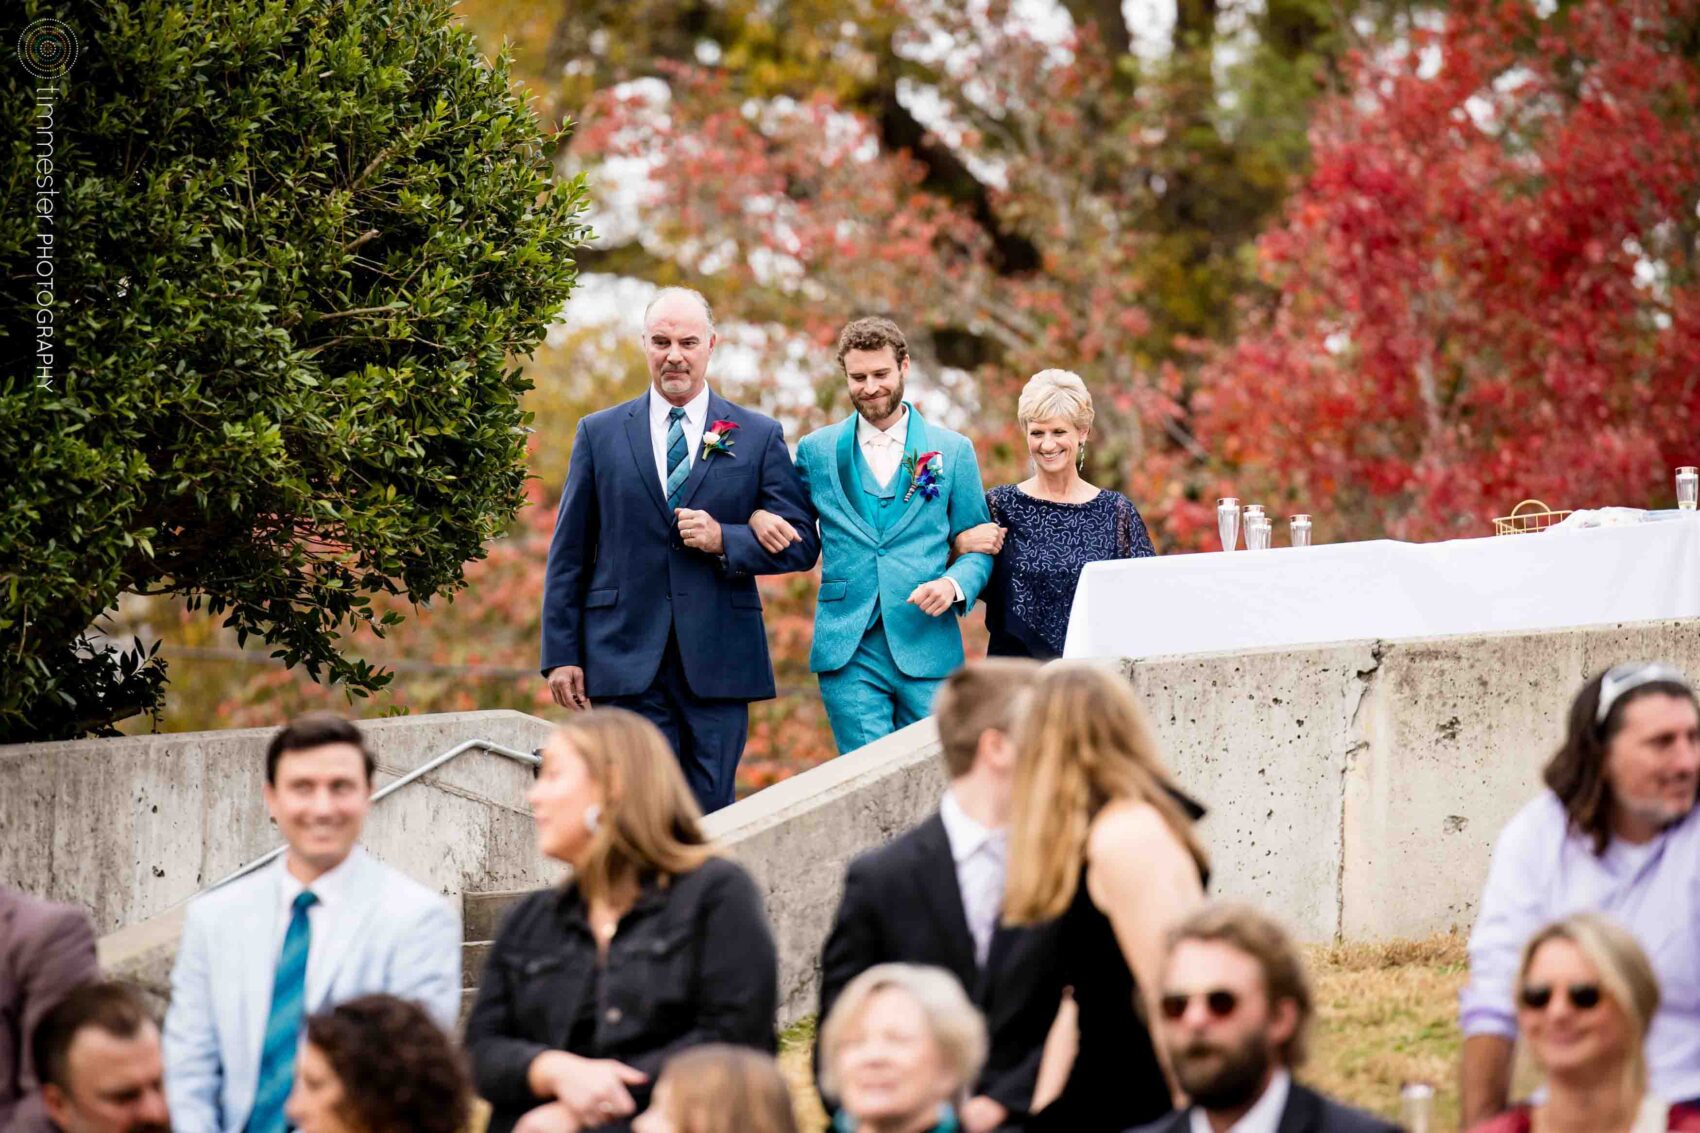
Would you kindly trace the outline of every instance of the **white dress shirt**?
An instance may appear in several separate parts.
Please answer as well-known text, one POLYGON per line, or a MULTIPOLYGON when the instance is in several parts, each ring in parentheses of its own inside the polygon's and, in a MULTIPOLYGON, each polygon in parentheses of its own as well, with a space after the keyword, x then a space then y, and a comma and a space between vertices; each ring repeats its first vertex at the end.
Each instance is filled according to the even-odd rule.
MULTIPOLYGON (((649 391, 649 418, 652 447, 659 481, 665 499, 667 479, 667 439, 670 412, 673 407, 651 384, 649 391)), ((685 413, 682 426, 687 446, 687 467, 694 467, 706 427, 709 396, 707 383, 684 407, 685 413)))
MULTIPOLYGON (((1276 1069, 1265 1092, 1246 1114, 1228 1129, 1227 1133, 1277 1133, 1290 1091, 1290 1076, 1285 1069, 1276 1069)), ((1212 1133, 1212 1128, 1206 1115, 1200 1107, 1195 1106, 1190 1111, 1190 1133, 1212 1133)))
POLYGON ((346 882, 351 872, 349 865, 364 850, 357 845, 343 861, 309 885, 303 885, 287 868, 287 854, 279 860, 280 883, 277 920, 274 933, 275 946, 274 963, 281 950, 291 918, 293 901, 305 889, 310 888, 318 900, 306 910, 310 932, 308 963, 304 989, 307 1003, 319 1002, 327 990, 328 952, 319 945, 335 919, 347 915, 346 882))
POLYGON ((940 804, 940 814, 951 850, 966 919, 974 942, 977 965, 984 969, 1002 905, 1007 865, 1008 831, 985 827, 969 816, 956 799, 953 791, 947 789, 940 804))
POLYGON ((857 442, 863 456, 882 491, 901 467, 905 452, 909 411, 905 404, 896 423, 883 431, 871 424, 866 417, 859 415, 857 421, 857 442))

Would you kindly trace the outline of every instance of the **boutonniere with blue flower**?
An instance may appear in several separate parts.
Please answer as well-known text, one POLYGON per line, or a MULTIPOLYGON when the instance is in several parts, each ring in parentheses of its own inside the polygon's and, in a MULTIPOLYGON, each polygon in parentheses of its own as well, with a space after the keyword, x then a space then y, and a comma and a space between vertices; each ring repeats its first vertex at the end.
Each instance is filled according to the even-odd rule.
POLYGON ((701 459, 705 459, 714 454, 723 454, 729 457, 733 455, 731 451, 734 443, 730 434, 740 426, 732 420, 718 420, 712 422, 708 430, 703 433, 701 459))
POLYGON ((935 499, 939 494, 942 475, 942 457, 940 452, 933 451, 905 457, 903 467, 910 477, 910 484, 904 498, 906 504, 918 490, 925 501, 935 499))

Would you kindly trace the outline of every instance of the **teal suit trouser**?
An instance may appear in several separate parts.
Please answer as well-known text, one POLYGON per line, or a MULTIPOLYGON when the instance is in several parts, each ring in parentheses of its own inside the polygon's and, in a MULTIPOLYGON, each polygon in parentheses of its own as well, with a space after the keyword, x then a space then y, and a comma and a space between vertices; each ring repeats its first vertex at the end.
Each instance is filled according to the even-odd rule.
POLYGON ((944 678, 915 678, 904 675, 897 666, 887 642, 883 618, 876 618, 864 635, 850 661, 840 669, 819 673, 819 682, 839 754, 846 754, 930 715, 934 695, 944 678))

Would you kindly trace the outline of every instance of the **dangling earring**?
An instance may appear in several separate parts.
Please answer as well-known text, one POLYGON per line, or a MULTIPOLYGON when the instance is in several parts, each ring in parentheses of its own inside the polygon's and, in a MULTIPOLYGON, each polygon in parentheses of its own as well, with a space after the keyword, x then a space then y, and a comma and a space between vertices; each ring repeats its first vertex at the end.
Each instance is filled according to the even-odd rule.
POLYGON ((592 834, 596 833, 599 827, 602 808, 599 804, 593 803, 586 807, 583 817, 583 823, 588 832, 592 834))
POLYGON ((1080 444, 1077 456, 1077 471, 1083 471, 1086 455, 1087 442, 1083 439, 1080 444))

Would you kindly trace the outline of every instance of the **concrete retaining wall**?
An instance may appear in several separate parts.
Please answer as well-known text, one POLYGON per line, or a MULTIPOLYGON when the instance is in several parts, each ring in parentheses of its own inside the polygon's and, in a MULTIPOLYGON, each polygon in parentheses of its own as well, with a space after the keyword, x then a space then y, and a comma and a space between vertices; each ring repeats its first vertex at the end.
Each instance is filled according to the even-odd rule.
MULTIPOLYGON (((1700 623, 1693 620, 1401 642, 1359 642, 1252 653, 1155 658, 1119 666, 1142 696, 1179 783, 1211 808, 1201 829, 1214 856, 1213 892, 1250 898, 1280 912, 1306 940, 1412 937, 1469 928, 1496 832, 1538 788, 1538 771, 1559 741, 1569 701, 1585 676, 1619 660, 1659 656, 1700 677, 1700 623)), ((91 905, 103 929, 158 913, 267 848, 272 840, 259 803, 261 731, 0 748, 0 875, 23 888, 91 905)), ((943 784, 933 726, 925 721, 852 755, 778 784, 710 818, 708 825, 761 884, 780 946, 782 1021, 789 1022, 813 1010, 817 959, 849 857, 889 838, 929 813, 943 784)), ((525 769, 490 756, 476 755, 379 805, 367 841, 379 856, 449 893, 537 886, 555 876, 535 855, 523 798, 525 769)), ((529 751, 546 735, 547 723, 515 712, 374 722, 373 738, 391 774, 476 734, 529 751)), ((103 941, 103 956, 158 977, 176 944, 170 915, 103 941)))
MULTIPOLYGON (((106 932, 161 914, 279 844, 262 801, 263 753, 272 728, 0 746, 0 879, 26 891, 88 907, 98 931, 106 932)), ((539 884, 555 873, 537 857, 525 793, 531 781, 529 767, 487 752, 471 751, 374 807, 364 841, 379 857, 445 893, 458 894, 465 888, 539 884)), ((378 762, 379 787, 465 740, 483 738, 526 752, 540 745, 550 725, 517 711, 490 711, 361 722, 378 762)))

